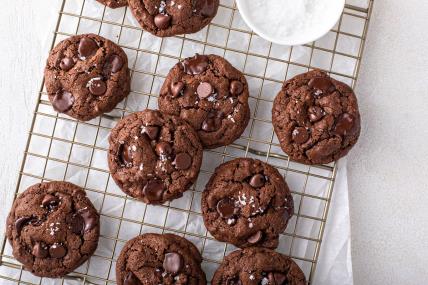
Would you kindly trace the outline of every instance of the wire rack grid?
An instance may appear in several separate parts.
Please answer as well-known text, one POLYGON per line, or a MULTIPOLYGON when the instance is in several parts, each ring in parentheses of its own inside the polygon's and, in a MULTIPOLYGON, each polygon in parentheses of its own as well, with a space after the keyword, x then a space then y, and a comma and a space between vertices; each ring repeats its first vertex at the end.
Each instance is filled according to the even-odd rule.
POLYGON ((0 284, 115 284, 115 264, 119 253, 125 242, 136 235, 147 232, 169 232, 184 236, 195 244, 200 250, 204 259, 203 266, 209 280, 225 255, 236 249, 232 246, 215 240, 206 230, 203 224, 200 206, 200 197, 206 183, 216 166, 225 161, 238 157, 255 157, 276 166, 284 176, 292 191, 295 204, 295 215, 290 221, 287 229, 281 236, 278 250, 292 257, 302 267, 310 284, 314 279, 337 170, 335 164, 308 167, 291 161, 281 150, 271 124, 270 113, 273 100, 284 80, 313 68, 319 68, 329 72, 332 76, 355 87, 374 0, 368 0, 366 8, 348 3, 337 25, 322 39, 307 45, 292 47, 275 45, 260 38, 245 25, 233 0, 222 0, 218 14, 210 25, 196 34, 166 38, 157 38, 142 30, 127 8, 111 10, 92 0, 63 0, 51 47, 68 36, 91 32, 108 38, 118 43, 128 55, 132 78, 131 94, 110 113, 87 122, 80 122, 53 111, 42 82, 16 189, 16 196, 30 185, 41 181, 64 180, 83 186, 100 213, 102 226, 99 246, 94 255, 74 272, 61 279, 38 278, 28 272, 13 258, 10 247, 5 237, 1 248, 0 275, 0 284), (201 172, 195 185, 181 198, 161 206, 145 205, 123 194, 110 177, 106 161, 109 132, 117 120, 130 113, 147 108, 156 108, 158 92, 169 69, 179 60, 197 53, 216 53, 229 60, 234 66, 243 71, 250 85, 251 120, 242 137, 230 146, 204 152, 204 159, 201 172))

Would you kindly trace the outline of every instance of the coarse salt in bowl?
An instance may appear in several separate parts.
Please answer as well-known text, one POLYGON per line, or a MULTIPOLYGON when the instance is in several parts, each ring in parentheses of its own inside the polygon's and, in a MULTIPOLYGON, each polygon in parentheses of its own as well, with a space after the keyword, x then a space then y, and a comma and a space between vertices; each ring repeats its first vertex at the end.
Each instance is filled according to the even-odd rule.
POLYGON ((279 44, 288 45, 302 45, 317 40, 328 32, 337 22, 345 6, 345 0, 236 0, 238 8, 242 17, 247 24, 253 31, 266 40, 279 44))

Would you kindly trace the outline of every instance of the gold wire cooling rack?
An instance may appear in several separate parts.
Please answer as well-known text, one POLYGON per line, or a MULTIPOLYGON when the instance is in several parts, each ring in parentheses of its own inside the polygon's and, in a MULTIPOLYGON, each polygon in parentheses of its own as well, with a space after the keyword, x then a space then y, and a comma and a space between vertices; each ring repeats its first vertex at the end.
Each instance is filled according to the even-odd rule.
POLYGON ((112 112, 88 122, 80 122, 53 111, 42 83, 19 175, 16 194, 25 190, 28 186, 41 181, 64 180, 83 186, 100 213, 102 226, 99 246, 93 257, 74 272, 61 279, 38 278, 25 271, 13 257, 8 243, 5 238, 1 248, 0 271, 0 284, 115 284, 115 263, 119 253, 125 242, 136 235, 146 232, 171 232, 184 236, 195 244, 201 251, 204 259, 203 266, 209 280, 224 256, 236 248, 230 245, 216 241, 207 232, 203 224, 200 207, 200 198, 206 182, 216 166, 225 161, 238 157, 254 157, 275 165, 284 176, 292 190, 296 211, 287 228, 280 238, 279 251, 291 256, 302 268, 311 284, 314 279, 337 170, 335 164, 308 167, 294 162, 281 152, 271 124, 270 113, 273 100, 284 80, 313 68, 319 68, 327 71, 334 77, 355 87, 374 0, 368 0, 366 8, 348 3, 337 25, 323 38, 307 45, 292 47, 279 46, 261 39, 245 25, 233 0, 222 0, 218 14, 209 26, 196 34, 161 39, 141 30, 127 8, 113 10, 105 7, 92 0, 63 0, 51 47, 68 36, 92 32, 108 38, 118 43, 128 54, 132 77, 132 93, 112 112), (232 145, 214 150, 205 151, 201 172, 196 183, 182 198, 161 206, 146 205, 126 196, 119 190, 110 177, 106 161, 108 145, 107 138, 110 130, 118 119, 129 113, 147 108, 156 108, 157 94, 168 71, 178 60, 192 55, 197 52, 221 54, 245 74, 250 86, 251 120, 243 136, 232 145))

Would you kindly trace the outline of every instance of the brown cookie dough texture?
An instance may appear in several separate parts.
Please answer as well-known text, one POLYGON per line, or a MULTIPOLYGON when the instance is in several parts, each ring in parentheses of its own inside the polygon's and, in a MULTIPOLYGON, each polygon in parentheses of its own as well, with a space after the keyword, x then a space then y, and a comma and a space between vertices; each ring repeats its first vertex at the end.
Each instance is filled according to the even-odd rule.
POLYGON ((188 122, 197 132, 205 148, 214 148, 231 144, 243 133, 249 121, 250 113, 248 102, 249 93, 247 81, 241 72, 236 69, 227 61, 223 58, 215 55, 197 55, 178 63, 171 69, 162 87, 158 102, 161 111, 174 115, 179 116, 188 122))
POLYGON ((205 225, 209 231, 217 240, 227 242, 242 248, 256 246, 274 248, 278 246, 279 234, 285 230, 288 221, 294 212, 293 199, 286 183, 278 171, 271 166, 258 160, 246 158, 239 158, 220 165, 209 180, 202 195, 202 212, 205 225))
POLYGON ((118 285, 130 285, 159 284, 170 285, 174 284, 189 285, 206 285, 206 279, 205 275, 201 268, 202 258, 198 250, 192 243, 181 237, 171 234, 143 234, 127 242, 124 247, 118 259, 116 267, 116 280, 118 285))
POLYGON ((74 118, 85 121, 92 119, 104 113, 109 112, 130 93, 130 76, 127 57, 123 50, 116 44, 102 37, 92 34, 86 34, 71 37, 60 42, 50 53, 45 70, 45 84, 49 98, 54 109, 60 113, 64 113, 74 118))
POLYGON ((107 6, 111 8, 118 8, 123 7, 128 5, 128 0, 96 0, 102 4, 107 6))
POLYGON ((215 273, 211 283, 213 285, 256 285, 260 284, 265 285, 307 285, 304 274, 297 264, 290 258, 284 255, 269 249, 261 248, 248 248, 233 252, 226 257, 215 273))
POLYGON ((99 216, 83 189, 73 184, 65 182, 38 183, 30 187, 17 198, 14 203, 7 219, 7 237, 13 249, 13 254, 16 259, 23 264, 25 268, 37 276, 48 277, 61 277, 71 272, 88 259, 95 251, 98 243, 99 233, 99 216))
POLYGON ((273 105, 272 118, 274 129, 283 151, 289 155, 291 159, 306 164, 326 164, 337 160, 346 155, 357 142, 360 132, 360 116, 356 96, 350 87, 343 83, 331 78, 325 73, 317 69, 297 76, 285 82, 273 105))
POLYGON ((195 182, 200 169, 203 152, 201 144, 195 131, 184 121, 177 117, 164 114, 158 111, 148 109, 141 112, 134 113, 119 121, 111 133, 109 140, 110 144, 108 157, 109 167, 113 178, 120 188, 127 194, 146 203, 159 204, 181 197, 186 190, 195 182))
POLYGON ((215 16, 217 12, 219 4, 219 0, 167 0, 163 1, 159 0, 129 0, 128 3, 133 14, 143 29, 157 36, 165 37, 182 34, 188 34, 198 32, 208 25, 215 16))

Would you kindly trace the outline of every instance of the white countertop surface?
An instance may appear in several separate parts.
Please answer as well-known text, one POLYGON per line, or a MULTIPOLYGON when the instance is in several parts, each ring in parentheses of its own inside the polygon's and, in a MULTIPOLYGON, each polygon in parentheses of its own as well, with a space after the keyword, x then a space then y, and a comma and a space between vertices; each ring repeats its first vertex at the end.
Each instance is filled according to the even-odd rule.
MULTIPOLYGON (((426 284, 428 275, 428 220, 427 216, 428 194, 428 184, 426 176, 428 172, 428 114, 428 32, 428 1, 410 0, 375 0, 375 8, 357 89, 363 121, 363 131, 359 142, 349 156, 349 173, 354 281, 356 285, 365 284, 426 284)), ((3 225, 16 186, 17 176, 37 94, 42 77, 42 72, 60 4, 60 0, 5 0, 0 11, 0 86, 2 102, 0 106, 0 179, 1 183, 0 200, 5 207, 0 208, 0 224, 3 225)), ((0 226, 0 235, 4 234, 4 226, 0 226)))

